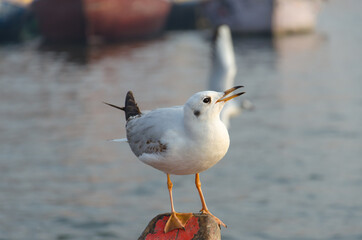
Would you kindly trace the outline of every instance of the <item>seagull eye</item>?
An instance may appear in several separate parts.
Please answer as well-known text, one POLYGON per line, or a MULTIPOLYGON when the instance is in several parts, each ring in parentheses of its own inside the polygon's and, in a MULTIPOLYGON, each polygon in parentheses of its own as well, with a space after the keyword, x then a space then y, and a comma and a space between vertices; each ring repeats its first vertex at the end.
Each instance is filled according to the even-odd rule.
POLYGON ((211 102, 211 98, 209 97, 207 97, 203 99, 203 102, 206 103, 210 103, 211 102))

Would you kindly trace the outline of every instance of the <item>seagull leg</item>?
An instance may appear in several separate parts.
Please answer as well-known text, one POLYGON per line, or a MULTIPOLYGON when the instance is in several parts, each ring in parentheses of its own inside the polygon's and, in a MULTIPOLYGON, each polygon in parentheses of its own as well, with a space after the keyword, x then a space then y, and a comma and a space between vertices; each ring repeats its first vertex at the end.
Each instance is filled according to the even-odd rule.
POLYGON ((193 215, 192 213, 179 213, 175 212, 173 203, 172 190, 173 185, 170 179, 170 175, 168 173, 167 175, 167 184, 170 198, 171 206, 171 214, 165 226, 164 231, 166 233, 175 229, 185 229, 185 226, 187 222, 193 215))
POLYGON ((199 177, 199 173, 198 172, 195 176, 195 183, 197 190, 198 190, 202 205, 202 209, 199 211, 204 214, 208 214, 212 216, 216 221, 219 225, 219 226, 221 225, 227 228, 227 227, 220 219, 216 217, 212 214, 211 213, 208 209, 202 192, 201 186, 201 182, 199 177))

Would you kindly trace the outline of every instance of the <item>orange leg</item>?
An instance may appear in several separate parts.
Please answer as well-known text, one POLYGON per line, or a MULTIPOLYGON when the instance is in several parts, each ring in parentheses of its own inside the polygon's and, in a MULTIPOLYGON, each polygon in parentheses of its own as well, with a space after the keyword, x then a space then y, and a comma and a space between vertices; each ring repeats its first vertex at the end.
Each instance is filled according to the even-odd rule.
POLYGON ((187 222, 193 215, 192 213, 179 213, 175 212, 174 207, 172 193, 172 189, 173 185, 170 179, 170 175, 168 173, 167 175, 167 184, 170 198, 171 206, 171 214, 165 226, 164 231, 166 233, 175 229, 184 229, 187 222))
POLYGON ((172 213, 175 212, 174 208, 173 199, 172 192, 173 184, 171 180, 170 179, 170 174, 167 174, 167 183, 169 194, 171 205, 171 211, 172 213))
POLYGON ((202 209, 199 211, 202 212, 204 214, 208 214, 212 216, 216 221, 218 224, 224 226, 225 228, 227 227, 220 219, 216 217, 212 214, 211 213, 208 209, 203 195, 201 187, 201 183, 199 175, 199 173, 198 172, 195 176, 195 184, 199 194, 202 205, 202 209))

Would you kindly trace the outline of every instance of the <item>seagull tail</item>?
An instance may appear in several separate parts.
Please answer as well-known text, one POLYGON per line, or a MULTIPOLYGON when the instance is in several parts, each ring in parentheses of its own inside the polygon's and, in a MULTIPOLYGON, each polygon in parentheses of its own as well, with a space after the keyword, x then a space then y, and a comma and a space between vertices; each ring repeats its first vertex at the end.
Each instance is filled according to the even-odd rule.
POLYGON ((116 105, 111 104, 106 102, 102 102, 105 104, 117 109, 124 111, 126 116, 126 120, 127 120, 131 117, 136 116, 141 114, 141 113, 134 98, 132 91, 128 91, 126 96, 125 103, 125 107, 120 107, 116 105))
POLYGON ((106 102, 102 102, 107 105, 108 105, 117 109, 119 109, 123 111, 125 111, 125 108, 124 107, 120 107, 106 102))

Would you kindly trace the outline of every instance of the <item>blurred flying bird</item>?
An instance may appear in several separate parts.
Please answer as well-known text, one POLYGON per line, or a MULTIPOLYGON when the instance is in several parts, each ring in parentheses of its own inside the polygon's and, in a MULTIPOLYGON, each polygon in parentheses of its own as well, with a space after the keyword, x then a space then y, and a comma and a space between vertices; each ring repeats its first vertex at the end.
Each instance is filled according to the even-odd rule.
MULTIPOLYGON (((212 39, 212 62, 211 71, 209 79, 209 89, 215 91, 223 91, 224 89, 228 89, 234 86, 234 80, 237 72, 234 51, 232 38, 231 34, 230 29, 227 25, 221 25, 214 31, 212 39)), ((246 100, 247 105, 243 103, 241 106, 235 101, 231 101, 226 104, 225 105, 220 115, 221 119, 228 128, 229 126, 230 117, 234 116, 242 112, 242 108, 247 107, 244 109, 250 109, 252 104, 251 102, 246 100)))

